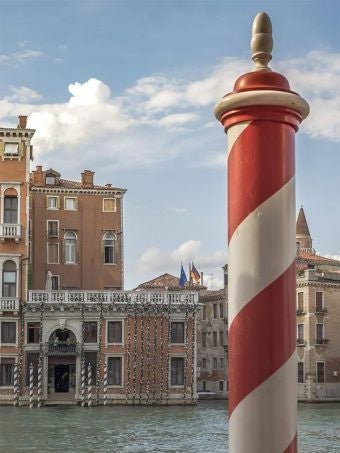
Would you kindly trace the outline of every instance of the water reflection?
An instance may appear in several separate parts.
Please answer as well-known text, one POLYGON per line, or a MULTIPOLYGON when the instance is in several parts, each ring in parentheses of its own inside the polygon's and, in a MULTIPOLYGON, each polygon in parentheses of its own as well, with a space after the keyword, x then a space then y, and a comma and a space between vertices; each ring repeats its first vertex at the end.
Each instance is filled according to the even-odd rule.
MULTIPOLYGON (((227 414, 225 402, 201 402, 197 407, 129 407, 121 406, 84 409, 77 407, 49 407, 38 409, 0 407, 0 452, 6 452, 97 452, 170 452, 174 453, 191 452, 218 453, 227 451, 227 414)), ((299 405, 299 451, 308 453, 317 452, 340 452, 340 404, 329 404, 309 405, 299 405)))

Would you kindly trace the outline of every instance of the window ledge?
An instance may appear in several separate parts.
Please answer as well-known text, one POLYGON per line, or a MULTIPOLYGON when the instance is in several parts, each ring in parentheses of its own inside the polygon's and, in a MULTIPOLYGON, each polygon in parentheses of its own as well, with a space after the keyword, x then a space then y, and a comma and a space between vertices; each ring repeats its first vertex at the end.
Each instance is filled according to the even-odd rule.
POLYGON ((122 385, 109 385, 106 387, 111 388, 113 388, 111 389, 116 388, 123 389, 125 387, 122 385))

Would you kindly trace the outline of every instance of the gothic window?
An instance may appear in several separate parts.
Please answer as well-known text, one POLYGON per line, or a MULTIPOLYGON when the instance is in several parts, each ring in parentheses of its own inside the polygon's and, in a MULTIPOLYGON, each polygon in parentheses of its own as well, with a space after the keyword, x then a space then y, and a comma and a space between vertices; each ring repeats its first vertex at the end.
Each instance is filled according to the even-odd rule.
POLYGON ((103 236, 103 260, 104 264, 114 264, 115 262, 115 243, 116 237, 114 233, 112 232, 106 232, 103 236))
POLYGON ((4 199, 4 223, 9 224, 17 224, 18 220, 18 198, 15 196, 5 196, 4 199))
POLYGON ((75 264, 76 262, 76 245, 77 237, 75 232, 71 231, 67 231, 65 234, 64 239, 64 263, 67 264, 75 264))

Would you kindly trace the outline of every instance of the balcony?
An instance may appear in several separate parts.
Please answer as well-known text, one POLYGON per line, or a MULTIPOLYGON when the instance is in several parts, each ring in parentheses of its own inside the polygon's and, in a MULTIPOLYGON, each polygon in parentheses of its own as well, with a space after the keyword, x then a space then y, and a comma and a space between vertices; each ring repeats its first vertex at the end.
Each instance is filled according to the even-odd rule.
POLYGON ((70 290, 55 290, 51 291, 45 290, 28 290, 28 304, 40 304, 40 303, 65 305, 82 304, 99 304, 97 303, 110 304, 118 303, 123 305, 130 304, 157 304, 162 305, 169 304, 173 305, 190 304, 198 304, 198 293, 193 291, 180 291, 176 292, 172 291, 160 291, 156 292, 148 291, 92 291, 70 290))
POLYGON ((315 346, 324 346, 328 344, 329 340, 330 339, 322 338, 317 338, 315 344, 315 346))
POLYGON ((297 309, 297 314, 296 312, 297 316, 305 315, 305 311, 302 309, 297 309))
POLYGON ((19 241, 21 237, 21 225, 19 224, 12 224, 6 223, 4 224, 0 224, 0 240, 3 241, 7 239, 15 239, 16 242, 20 242, 19 241))
POLYGON ((306 341, 304 339, 298 338, 297 341, 297 347, 302 347, 306 346, 306 341))
POLYGON ((327 313, 328 311, 328 309, 324 307, 317 307, 314 313, 316 315, 323 315, 327 313))
POLYGON ((14 297, 1 297, 0 300, 0 311, 18 311, 19 309, 19 299, 14 297))
POLYGON ((78 343, 73 343, 65 342, 57 341, 59 342, 47 343, 45 345, 44 351, 46 355, 53 356, 77 355, 80 353, 80 344, 78 343))

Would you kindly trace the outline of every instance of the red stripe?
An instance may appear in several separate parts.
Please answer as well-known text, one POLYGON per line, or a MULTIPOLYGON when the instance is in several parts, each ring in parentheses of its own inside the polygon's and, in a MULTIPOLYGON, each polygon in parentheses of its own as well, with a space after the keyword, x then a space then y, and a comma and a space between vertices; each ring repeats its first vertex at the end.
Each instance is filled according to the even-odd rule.
POLYGON ((238 404, 251 392, 262 383, 286 362, 296 348, 296 297, 295 293, 296 277, 296 265, 294 261, 284 273, 250 301, 235 317, 229 329, 229 369, 230 377, 229 410, 230 415, 238 404))
POLYGON ((297 448, 297 436, 296 434, 293 440, 286 450, 285 449, 284 453, 297 453, 298 449, 297 448))
POLYGON ((273 121, 252 121, 240 135, 234 144, 230 152, 228 162, 228 221, 229 225, 228 236, 229 241, 238 225, 253 211, 262 203, 289 181, 295 173, 294 150, 294 129, 290 125, 273 121))

